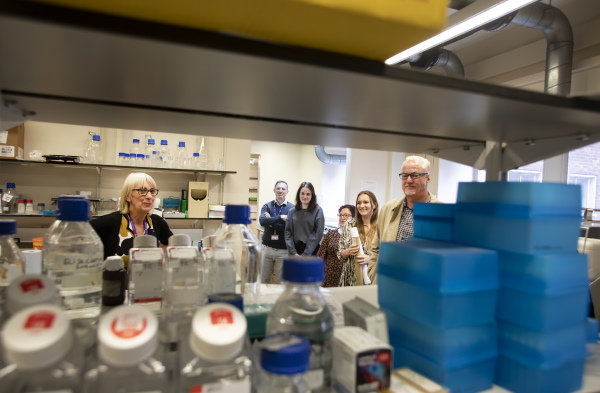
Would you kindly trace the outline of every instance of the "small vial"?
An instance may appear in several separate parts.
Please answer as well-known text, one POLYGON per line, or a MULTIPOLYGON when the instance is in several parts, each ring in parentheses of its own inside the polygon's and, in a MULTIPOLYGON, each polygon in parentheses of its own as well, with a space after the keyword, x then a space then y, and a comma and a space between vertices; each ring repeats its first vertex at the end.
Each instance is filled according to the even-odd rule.
POLYGON ((125 300, 125 295, 128 283, 127 270, 125 269, 123 260, 121 256, 110 256, 105 260, 102 277, 102 304, 106 306, 113 306, 122 305, 125 300))
POLYGON ((18 206, 17 213, 20 214, 24 214, 25 212, 25 199, 19 199, 18 202, 18 206))
POLYGON ((45 203, 41 203, 41 202, 37 204, 37 209, 38 211, 45 210, 45 203))

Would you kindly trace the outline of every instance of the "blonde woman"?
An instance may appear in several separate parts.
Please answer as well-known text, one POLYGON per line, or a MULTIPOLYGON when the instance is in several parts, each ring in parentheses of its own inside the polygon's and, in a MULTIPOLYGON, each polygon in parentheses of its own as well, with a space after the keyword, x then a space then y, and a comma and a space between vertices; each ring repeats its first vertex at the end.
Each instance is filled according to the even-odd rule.
POLYGON ((129 250, 133 247, 133 237, 144 235, 154 235, 157 239, 157 244, 164 248, 168 245, 168 240, 172 233, 166 221, 161 217, 152 213, 155 199, 159 191, 156 187, 156 183, 152 177, 145 173, 134 172, 128 175, 122 187, 119 210, 91 220, 92 226, 102 240, 104 247, 104 257, 113 256, 123 256, 123 260, 128 263, 129 250))
POLYGON ((377 224, 378 212, 378 204, 376 196, 370 191, 360 191, 356 200, 356 219, 350 220, 343 225, 339 246, 339 258, 344 261, 342 272, 340 279, 340 286, 344 286, 363 285, 372 283, 376 274, 374 266, 369 266, 369 255, 371 248, 371 243, 375 234, 377 224), (352 228, 356 228, 358 232, 362 249, 352 241, 352 228), (364 275, 363 265, 368 266, 368 275, 364 275))

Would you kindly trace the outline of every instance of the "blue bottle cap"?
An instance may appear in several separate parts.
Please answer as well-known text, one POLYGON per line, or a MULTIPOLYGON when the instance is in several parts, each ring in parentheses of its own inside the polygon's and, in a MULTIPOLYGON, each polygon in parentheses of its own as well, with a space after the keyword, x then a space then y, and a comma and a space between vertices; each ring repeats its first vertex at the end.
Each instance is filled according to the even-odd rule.
POLYGON ((208 295, 208 303, 219 303, 217 302, 226 303, 232 305, 239 309, 242 312, 244 312, 243 305, 243 297, 241 294, 233 293, 216 293, 208 295))
POLYGON ((117 155, 120 157, 124 157, 129 155, 123 152, 121 152, 117 155))
POLYGON ((133 143, 139 143, 139 139, 133 139, 133 143))
POLYGON ((17 233, 17 227, 16 222, 17 221, 13 220, 0 219, 0 236, 5 235, 13 235, 17 233))
POLYGON ((250 214, 250 205, 226 205, 224 215, 222 222, 228 224, 246 224, 246 225, 251 223, 250 214))
POLYGON ((309 367, 310 357, 310 343, 306 338, 296 335, 288 333, 282 333, 268 336, 263 339, 260 344, 261 350, 261 365, 266 371, 277 374, 289 375, 303 373, 307 371, 309 367))
POLYGON ((92 140, 96 141, 100 141, 101 140, 100 135, 93 135, 92 138, 92 140))
POLYGON ((324 279, 324 259, 317 257, 290 257, 283 260, 282 279, 286 281, 300 283, 311 283, 322 282, 324 279))
POLYGON ((16 188, 15 183, 7 183, 7 187, 6 187, 7 189, 12 188, 14 188, 12 189, 16 188))
POLYGON ((178 145, 180 147, 185 147, 185 142, 181 142, 181 140, 178 145))
POLYGON ((199 153, 193 153, 193 157, 199 157, 199 153))
POLYGON ((161 145, 168 145, 167 140, 161 140, 161 145))
POLYGON ((148 143, 149 145, 153 145, 155 144, 155 140, 153 139, 148 139, 148 143))
POLYGON ((60 196, 57 201, 57 219, 64 221, 88 221, 91 219, 90 208, 90 201, 84 197, 72 196, 60 196))
POLYGON ((146 156, 143 154, 137 154, 137 156, 136 154, 137 158, 143 158, 146 156))

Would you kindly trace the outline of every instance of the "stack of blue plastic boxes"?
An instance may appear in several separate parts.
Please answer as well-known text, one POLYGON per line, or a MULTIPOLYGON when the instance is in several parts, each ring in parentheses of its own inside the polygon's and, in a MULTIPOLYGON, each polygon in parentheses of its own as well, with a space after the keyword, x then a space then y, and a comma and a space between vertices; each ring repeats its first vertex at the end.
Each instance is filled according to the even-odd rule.
POLYGON ((455 221, 455 240, 459 243, 497 250, 499 255, 500 283, 497 311, 499 353, 495 383, 517 393, 548 393, 571 392, 581 387, 585 359, 586 327, 588 299, 587 255, 578 253, 577 246, 581 223, 581 186, 555 183, 523 183, 489 182, 485 183, 460 183, 458 192, 455 221))
MULTIPOLYGON (((451 389, 452 393, 463 393, 478 392, 492 387, 497 351, 495 313, 498 283, 498 260, 496 251, 431 240, 414 238, 402 243, 382 243, 378 267, 379 307, 386 313, 389 329, 390 342, 394 347, 394 367, 406 366, 451 389)), ((445 220, 446 230, 439 231, 435 226, 431 227, 434 239, 439 236, 449 241, 452 233, 452 205, 424 204, 424 208, 418 207, 419 211, 429 208, 445 220)), ((415 230, 427 237, 427 230, 422 230, 415 221, 415 230)), ((432 211, 422 212, 433 218, 432 211)), ((415 217, 419 214, 415 206, 415 217)))
POLYGON ((577 390, 581 385, 585 360, 586 322, 588 299, 587 257, 576 252, 581 220, 581 194, 579 186, 549 183, 460 183, 456 205, 415 204, 415 238, 403 243, 382 243, 378 268, 379 302, 387 317, 391 343, 394 347, 394 367, 407 366, 459 393, 476 392, 490 388, 493 382, 517 393, 557 393, 577 390))

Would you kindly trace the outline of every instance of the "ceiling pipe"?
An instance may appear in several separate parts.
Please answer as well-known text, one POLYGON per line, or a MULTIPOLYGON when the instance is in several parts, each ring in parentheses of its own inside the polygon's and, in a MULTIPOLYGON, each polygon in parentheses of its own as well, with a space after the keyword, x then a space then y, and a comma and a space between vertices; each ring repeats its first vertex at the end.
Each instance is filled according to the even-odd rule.
POLYGON ((318 145, 315 148, 315 153, 318 159, 325 164, 344 165, 346 164, 346 155, 339 155, 329 154, 325 152, 324 146, 318 145))
POLYGON ((448 50, 440 48, 433 48, 421 53, 410 57, 408 61, 413 68, 418 68, 426 71, 430 70, 433 66, 438 66, 443 68, 447 75, 453 76, 464 77, 464 68, 462 63, 456 54, 448 50))

